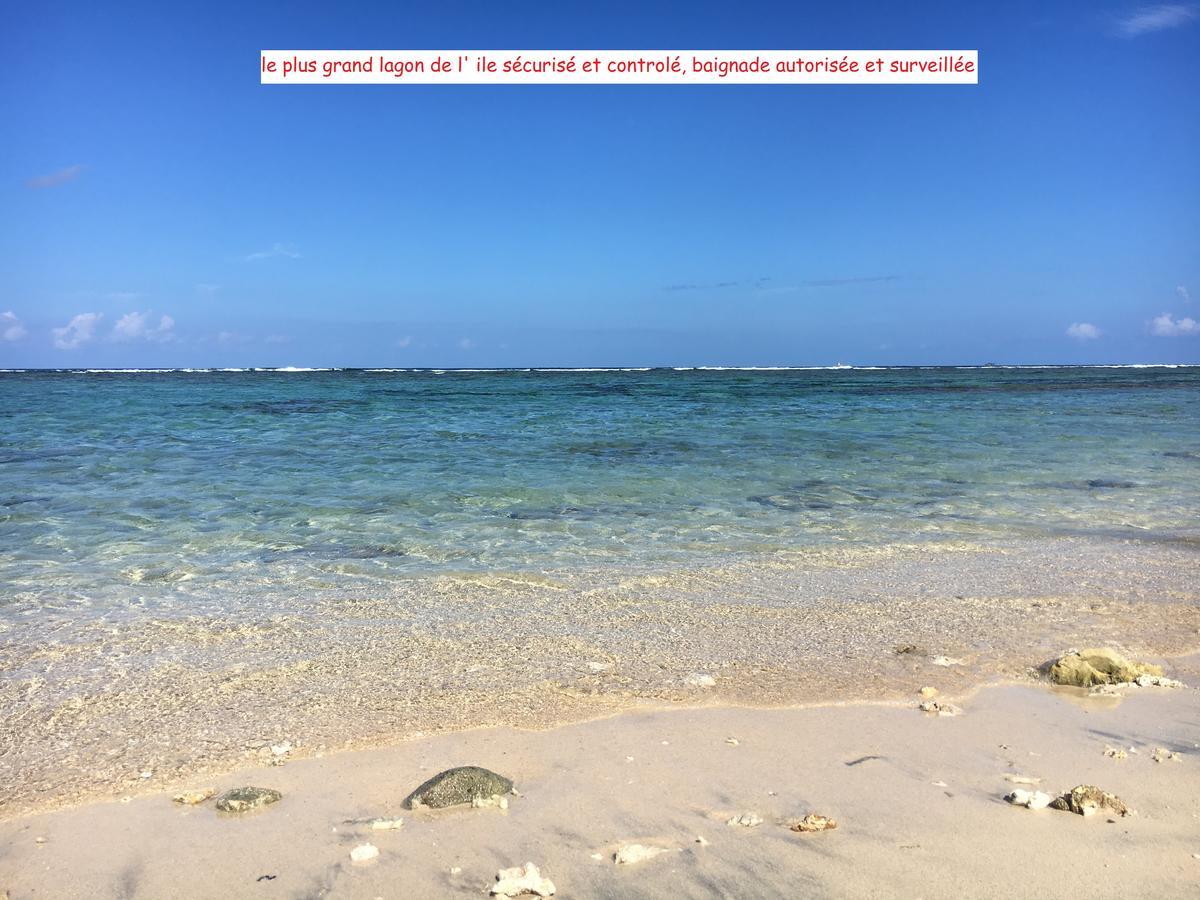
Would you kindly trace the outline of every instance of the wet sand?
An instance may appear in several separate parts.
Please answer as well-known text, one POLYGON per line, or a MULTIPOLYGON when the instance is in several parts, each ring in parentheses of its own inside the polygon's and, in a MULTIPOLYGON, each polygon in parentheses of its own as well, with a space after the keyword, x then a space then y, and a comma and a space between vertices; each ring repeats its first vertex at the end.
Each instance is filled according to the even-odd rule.
MULTIPOLYGON (((262 785, 284 792, 275 806, 239 817, 218 813, 211 804, 182 808, 160 793, 0 822, 0 886, 13 898, 383 898, 485 896, 498 868, 534 861, 564 897, 910 897, 1195 896, 1200 868, 1200 697, 1195 689, 1140 688, 1119 699, 1041 684, 1008 684, 956 698, 963 715, 943 719, 916 711, 915 700, 788 709, 709 708, 636 712, 544 731, 479 729, 196 780, 195 786, 262 785), (445 766, 481 764, 513 777, 519 790, 506 809, 403 810, 402 801, 415 786, 445 766), (1039 788, 1052 793, 1089 782, 1120 795, 1137 813, 1121 819, 1017 808, 1002 801, 1013 775, 1041 779, 1039 788), (813 811, 836 818, 836 831, 796 835, 779 822, 813 811), (611 856, 626 841, 670 850, 635 866, 616 866, 611 856), (372 831, 362 823, 376 816, 402 816, 405 824, 395 831, 372 831), (351 863, 350 849, 369 840, 381 853, 372 863, 351 863), (754 828, 727 825, 728 817, 755 811, 765 821, 754 828), (1156 746, 1181 754, 1179 760, 1152 761, 1156 746), (1124 761, 1104 756, 1106 746, 1128 749, 1124 761)), ((1200 684, 1200 656, 1167 661, 1168 674, 1200 684)))
POLYGON ((742 560, 691 570, 463 574, 414 579, 389 596, 294 604, 292 611, 256 611, 252 597, 230 597, 224 609, 143 610, 84 621, 47 617, 3 622, 0 650, 0 819, 91 800, 151 794, 197 778, 213 778, 272 758, 271 745, 292 744, 292 760, 340 749, 382 746, 485 725, 546 728, 636 709, 725 705, 781 706, 869 699, 906 699, 930 681, 952 694, 995 679, 1034 680, 1037 666, 1071 646, 1115 645, 1138 657, 1180 654, 1200 646, 1200 555, 1183 543, 1064 539, 999 543, 844 548, 742 560), (944 668, 931 663, 935 655, 959 658, 964 665, 944 668))

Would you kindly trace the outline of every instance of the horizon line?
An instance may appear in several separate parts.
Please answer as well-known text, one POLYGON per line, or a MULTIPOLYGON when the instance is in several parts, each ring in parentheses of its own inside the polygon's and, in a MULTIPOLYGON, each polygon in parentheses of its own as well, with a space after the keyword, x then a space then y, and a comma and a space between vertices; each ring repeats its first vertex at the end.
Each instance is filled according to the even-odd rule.
POLYGON ((258 372, 289 373, 296 374, 318 372, 435 373, 478 373, 501 372, 530 373, 613 372, 635 373, 657 371, 877 371, 907 369, 1021 369, 1074 368, 1200 368, 1200 363, 1154 363, 1029 363, 1019 364, 997 363, 915 363, 880 365, 841 364, 817 366, 751 365, 552 366, 527 365, 462 367, 458 366, 204 366, 120 367, 85 366, 59 367, 44 366, 0 368, 0 374, 40 373, 127 374, 249 373, 258 372))

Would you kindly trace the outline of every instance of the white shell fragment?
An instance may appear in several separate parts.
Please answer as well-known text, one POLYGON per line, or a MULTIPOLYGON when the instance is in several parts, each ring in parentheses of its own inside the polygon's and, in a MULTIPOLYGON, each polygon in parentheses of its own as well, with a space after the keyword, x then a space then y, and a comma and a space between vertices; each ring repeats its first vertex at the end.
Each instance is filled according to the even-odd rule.
POLYGON ((730 826, 738 826, 750 828, 760 826, 764 820, 754 812, 746 812, 732 817, 727 820, 726 824, 730 826))
POLYGON ((529 861, 523 866, 499 870, 496 876, 496 883, 491 886, 490 894, 494 896, 515 897, 527 894, 542 897, 550 897, 555 893, 556 889, 552 881, 542 876, 537 866, 529 861))
POLYGON ((358 863, 368 862, 375 859, 379 856, 379 851, 377 847, 368 843, 355 846, 350 853, 350 857, 353 862, 358 863))
POLYGON ((669 851, 665 848, 653 847, 637 844, 628 844, 620 846, 614 855, 614 862, 619 865, 630 865, 650 859, 669 851))
POLYGON ((1029 791, 1022 789, 1016 789, 1003 798, 1011 804, 1035 810, 1047 808, 1053 799, 1050 795, 1040 791, 1029 791))
POLYGON ((370 826, 372 830, 382 831, 383 830, 392 830, 399 829, 403 824, 403 819, 399 818, 375 818, 370 821, 370 826))

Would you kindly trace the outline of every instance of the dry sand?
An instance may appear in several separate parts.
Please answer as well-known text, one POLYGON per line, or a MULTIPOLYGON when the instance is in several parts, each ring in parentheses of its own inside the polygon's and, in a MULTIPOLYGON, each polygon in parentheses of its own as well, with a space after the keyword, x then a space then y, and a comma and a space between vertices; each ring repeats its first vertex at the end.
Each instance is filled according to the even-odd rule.
MULTIPOLYGON (((560 897, 1065 897, 1198 896, 1200 889, 1200 699, 1195 689, 1133 688, 1121 699, 1039 684, 1005 684, 955 698, 965 711, 952 719, 922 714, 912 701, 780 709, 717 707, 639 712, 537 732, 492 728, 435 736, 385 748, 332 754, 210 779, 215 788, 251 784, 277 788, 285 797, 271 808, 238 817, 218 813, 212 806, 177 807, 168 792, 11 819, 0 824, 0 886, 14 900, 29 898, 418 898, 485 896, 498 868, 534 861, 555 882, 560 897), (443 767, 482 764, 512 777, 521 792, 506 809, 402 810, 408 791, 443 767), (1015 808, 1000 798, 1014 787, 1005 774, 1041 778, 1040 789, 1055 793, 1088 782, 1119 794, 1137 813, 1121 820, 1015 808), (837 830, 802 836, 778 823, 814 811, 835 817, 837 830), (612 855, 624 841, 666 848, 671 852, 632 866, 615 866, 612 855), (378 816, 403 816, 402 828, 379 832, 357 823, 378 816), (381 851, 373 862, 352 863, 349 851, 368 840, 381 851), (765 821, 754 828, 726 825, 728 817, 754 811, 765 821), (1152 761, 1157 746, 1183 755, 1178 760, 1152 761), (1121 761, 1103 754, 1109 746, 1137 750, 1121 761)), ((1200 656, 1168 662, 1168 675, 1200 684, 1200 656)))

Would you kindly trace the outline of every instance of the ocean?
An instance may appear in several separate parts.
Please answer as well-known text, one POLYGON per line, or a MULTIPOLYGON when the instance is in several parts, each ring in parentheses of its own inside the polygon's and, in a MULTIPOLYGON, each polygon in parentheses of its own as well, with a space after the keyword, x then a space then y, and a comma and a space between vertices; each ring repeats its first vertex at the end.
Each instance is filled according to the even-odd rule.
POLYGON ((0 813, 154 788, 238 766, 273 742, 318 752, 482 725, 546 726, 641 706, 683 703, 790 704, 911 696, 926 675, 917 661, 941 654, 964 662, 937 675, 947 693, 996 677, 1021 678, 1066 647, 1113 643, 1139 655, 1188 652, 1200 631, 1200 368, 471 371, 49 371, 0 373, 0 785, 0 813))
POLYGON ((1200 540, 1200 368, 1082 368, 1071 367, 790 370, 254 371, 33 371, 0 373, 0 615, 52 608, 90 613, 173 608, 253 592, 258 607, 286 608, 321 591, 380 593, 390 583, 419 573, 471 570, 533 571, 578 566, 679 566, 820 545, 1091 534, 1187 541, 1200 540))

